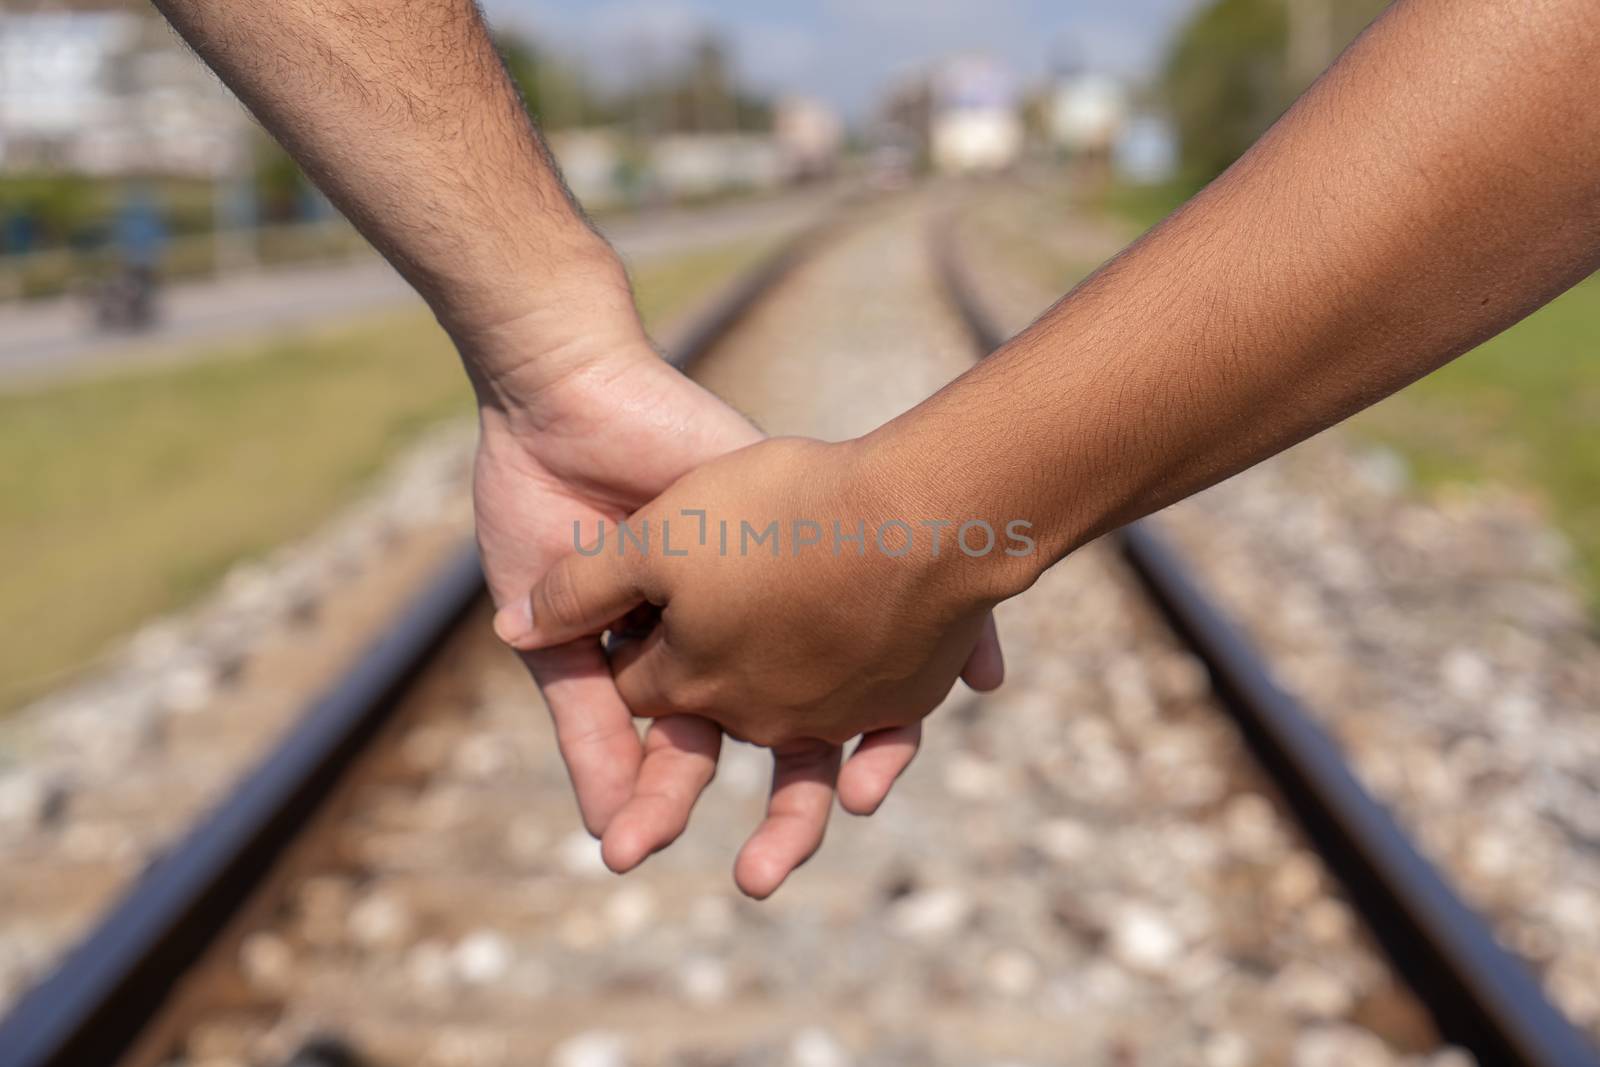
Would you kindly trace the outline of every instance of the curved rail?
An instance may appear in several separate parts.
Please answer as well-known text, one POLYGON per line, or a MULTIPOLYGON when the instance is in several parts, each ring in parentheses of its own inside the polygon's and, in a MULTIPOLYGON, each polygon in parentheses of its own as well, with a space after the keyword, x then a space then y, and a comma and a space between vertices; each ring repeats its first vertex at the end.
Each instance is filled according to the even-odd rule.
MULTIPOLYGON (((475 543, 463 544, 398 621, 330 691, 310 705, 288 737, 185 837, 149 867, 137 883, 43 982, 26 994, 0 1024, 0 1067, 83 1067, 112 1064, 128 1053, 169 1001, 181 980, 236 917, 391 717, 409 686, 426 669, 436 652, 486 594, 475 543)), ((691 326, 667 358, 685 368, 719 341, 836 226, 831 217, 798 235, 744 276, 691 326)))
MULTIPOLYGON (((1483 918, 1471 910, 1352 773, 1338 744, 1318 726, 1297 699, 1276 682, 1269 667, 1237 626, 1205 594, 1180 557, 1146 519, 1116 533, 1119 547, 1171 624, 1208 669, 1215 689, 1254 752, 1400 972, 1427 1006, 1443 1036, 1474 1053, 1480 1064, 1537 1067, 1600 1067, 1600 1055, 1548 999, 1521 963, 1499 945, 1483 918)), ((932 236, 938 268, 950 298, 971 333, 980 359, 1001 347, 1008 339, 974 291, 956 249, 951 224, 945 223, 932 236)))

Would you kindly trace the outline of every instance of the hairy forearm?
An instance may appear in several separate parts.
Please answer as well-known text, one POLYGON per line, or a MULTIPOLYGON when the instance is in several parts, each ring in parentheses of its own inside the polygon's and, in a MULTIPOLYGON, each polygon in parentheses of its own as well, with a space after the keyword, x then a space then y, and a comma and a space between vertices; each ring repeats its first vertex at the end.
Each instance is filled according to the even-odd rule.
POLYGON ((471 0, 276 0, 261 4, 234 0, 155 0, 155 4, 337 205, 425 297, 448 329, 467 333, 560 307, 596 301, 612 312, 630 313, 625 281, 614 257, 570 202, 471 0))
POLYGON ((993 520, 1032 519, 1040 532, 1042 555, 1007 579, 1014 590, 1083 541, 1205 487, 1326 427, 1427 373, 1521 318, 1600 266, 1600 112, 1592 104, 1600 73, 1600 12, 1590 0, 1553 0, 1511 7, 1492 0, 1402 0, 1231 170, 1172 218, 1087 281, 1004 349, 879 435, 876 445, 908 470, 945 441, 941 470, 923 472, 945 510, 973 510, 993 520))

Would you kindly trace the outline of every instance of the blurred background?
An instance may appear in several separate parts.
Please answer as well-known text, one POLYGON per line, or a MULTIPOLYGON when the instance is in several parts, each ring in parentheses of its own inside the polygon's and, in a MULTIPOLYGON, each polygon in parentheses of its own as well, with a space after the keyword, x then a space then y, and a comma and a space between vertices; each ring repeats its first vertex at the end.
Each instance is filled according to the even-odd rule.
MULTIPOLYGON (((285 431, 257 374, 280 390, 330 393, 299 377, 355 373, 351 343, 326 360, 306 327, 370 311, 362 330, 419 348, 414 330, 385 328, 406 295, 329 205, 145 4, 134 2, 6 2, 0 13, 0 534, 6 558, 32 561, 0 578, 0 621, 12 639, 0 653, 0 706, 14 706, 82 666, 139 619, 175 607, 239 560, 304 529, 418 426, 461 405, 455 373, 432 341, 403 390, 375 359, 367 372, 384 380, 366 426, 309 417, 320 435, 339 422, 362 443, 327 441, 326 485, 265 443, 285 431), (267 494, 183 414, 219 372, 235 377, 260 417, 267 494), (275 359, 238 361, 226 372, 185 368, 97 389, 77 380, 183 355, 186 364, 241 347, 274 348, 275 359), (78 612, 60 589, 95 590, 101 610, 78 612), (227 500, 228 483, 252 487, 247 505, 227 500)), ((767 4, 494 0, 488 7, 510 70, 546 131, 576 195, 603 221, 780 194, 796 187, 852 180, 890 189, 933 175, 1025 172, 1086 207, 1137 227, 1149 225, 1229 164, 1382 6, 1375 0, 1141 0, 1125 3, 767 4)), ((1570 445, 1594 410, 1593 366, 1565 356, 1596 337, 1591 294, 1562 301, 1512 339, 1426 385, 1397 410, 1366 420, 1372 432, 1402 446, 1428 478, 1457 479, 1486 471, 1541 487, 1578 544, 1592 577, 1600 554, 1600 517, 1580 497, 1596 472, 1592 449, 1570 445)), ((773 221, 756 212, 713 231, 732 245, 773 221)), ((214 420, 236 449, 248 448, 246 429, 230 415, 214 420)), ((1063 263, 1056 281, 1068 283, 1084 264, 1063 263)), ((645 242, 656 253, 673 245, 671 233, 645 242)))
MULTIPOLYGON (((30 564, 0 576, 0 706, 14 707, 82 667, 141 618, 176 607, 237 562, 307 528, 419 427, 462 406, 458 377, 435 337, 409 329, 406 293, 349 227, 145 4, 7 1, 0 18, 0 550, 30 564), (180 356, 184 366, 96 387, 83 381, 180 356), (313 478, 275 433, 327 458, 313 478), (213 391, 232 388, 255 417, 223 414, 213 391), (307 335, 312 324, 357 328, 362 343, 307 335), (344 414, 320 419, 291 398, 317 394, 344 414), (363 398, 361 412, 331 398, 329 375, 363 398), (404 358, 419 372, 399 382, 386 368, 404 358), (192 367, 225 350, 228 369, 192 367), (98 611, 75 609, 92 589, 98 611)), ((1021 174, 1135 230, 1154 222, 1229 164, 1382 6, 1375 0, 1139 0, 1121 3, 767 4, 494 0, 487 6, 507 62, 584 205, 608 226, 679 209, 778 199, 792 189, 856 181, 891 190, 936 175, 1021 174)), ((1362 430, 1398 446, 1430 483, 1491 475, 1539 489, 1577 545, 1591 581, 1600 566, 1600 519, 1590 493, 1599 463, 1583 432, 1600 402, 1589 352, 1600 328, 1590 286, 1364 421, 1362 430)), ((702 233, 638 235, 652 255, 682 244, 748 245, 787 215, 753 210, 702 233)), ((1069 284, 1086 264, 1055 263, 1041 246, 1037 266, 1069 284)), ((736 270, 735 255, 699 263, 697 274, 736 270)), ((676 289, 693 290, 703 279, 667 271, 676 289)))
MULTIPOLYGON (((424 425, 462 409, 465 395, 437 334, 417 331, 407 291, 148 6, 137 2, 6 3, 0 10, 0 550, 27 563, 0 577, 0 706, 12 708, 70 676, 141 620, 181 605, 235 564, 309 528, 424 425), (344 333, 334 340, 315 331, 337 321, 344 333), (416 374, 389 373, 403 359, 416 374)), ((791 220, 784 191, 851 180, 894 189, 930 175, 1034 169, 1109 210, 1148 222, 1223 167, 1363 21, 1347 4, 1255 0, 1200 6, 1178 0, 1088 6, 1069 15, 1045 4, 1013 3, 999 13, 969 5, 842 4, 499 3, 488 8, 507 62, 585 207, 610 226, 683 208, 776 199, 780 206, 637 235, 655 258, 696 245, 695 269, 663 271, 665 293, 643 278, 647 310, 659 315, 743 264, 761 239, 791 220)))
MULTIPOLYGON (((0 1005, 24 988, 130 876, 268 744, 291 710, 365 644, 468 527, 465 494, 473 411, 463 375, 427 310, 144 3, 0 0, 0 634, 0 854, 13 869, 65 856, 61 883, 0 884, 0 1005), (165 745, 185 789, 120 823, 104 817, 125 771, 165 745)), ((926 233, 926 218, 894 205, 953 206, 964 238, 1017 326, 1227 168, 1384 6, 1379 0, 814 0, 484 0, 503 56, 577 196, 631 266, 645 319, 665 344, 738 275, 843 203, 878 205, 877 229, 834 250, 827 299, 922 288, 914 318, 943 321, 926 265, 900 251, 926 233)), ((1591 278, 1524 323, 1341 429, 1338 448, 1179 515, 1174 525, 1294 683, 1356 725, 1343 734, 1379 793, 1445 818, 1430 845, 1458 860, 1478 903, 1509 901, 1513 947, 1541 964, 1569 1011, 1600 1035, 1600 952, 1559 952, 1599 900, 1600 780, 1541 776, 1541 765, 1582 757, 1592 733, 1539 728, 1539 714, 1592 713, 1600 675, 1594 639, 1600 588, 1600 283, 1591 278), (1474 790, 1478 773, 1505 785, 1493 806, 1474 790), (1347 644, 1318 660, 1317 638, 1347 644)), ((1114 773, 1125 754, 1093 715, 1138 717, 1160 700, 1193 701, 1194 666, 1179 654, 1096 647, 1118 598, 1083 564, 1081 618, 1041 614, 1020 631, 1081 642, 1083 663, 1037 673, 1049 698, 1010 708, 1059 736, 1053 701, 1080 678, 1079 762, 1037 773, 1122 795, 1180 787, 1203 760, 1153 729, 1148 780, 1114 773)), ((1157 880, 1152 856, 1183 866, 1182 840, 1121 835, 1136 802, 1105 801, 1093 834, 1058 816, 1074 809, 1051 793, 1021 828, 980 809, 965 834, 971 861, 938 895, 896 867, 863 927, 938 938, 977 924, 974 884, 1047 861, 1157 880)), ((1154 906, 1124 921, 1082 916, 1080 903, 1016 897, 994 911, 1038 921, 977 978, 928 966, 929 983, 990 982, 1002 997, 1042 997, 1049 982, 1031 955, 1040 928, 1091 957, 1108 944, 1128 975, 1173 974, 1178 1003, 1217 983, 1203 967, 1183 978, 1175 935, 1154 906)), ((622 890, 592 915, 593 849, 573 823, 547 745, 538 751, 549 826, 508 822, 507 839, 580 893, 562 928, 581 962, 598 937, 631 938, 656 913, 622 890)), ((1399 1050, 1432 1047, 1391 998, 1332 997, 1322 976, 1246 958, 1238 968, 1312 1013, 1359 1023, 1399 1050)), ((925 798, 976 809, 1026 792, 970 716, 925 798)), ((883 330, 881 360, 917 358, 890 310, 845 307, 839 321, 883 330)), ((721 1003, 723 972, 673 946, 690 1002, 721 1003)), ((742 828, 728 815, 725 838, 678 854, 682 878, 720 868, 742 828)), ((481 968, 486 943, 467 936, 406 968, 481 968)), ((695 913, 712 929, 778 921, 721 897, 695 913)), ((1246 837, 1262 805, 1223 804, 1220 784, 1203 804, 1246 837)), ((1063 1012, 1103 994, 1115 1006, 1131 995, 1113 983, 1053 996, 1063 1012)), ((1280 904, 1294 926, 1308 907, 1303 863, 1280 904)), ((917 861, 942 852, 944 823, 905 838, 917 861)), ((520 723, 529 691, 514 671, 496 683, 520 723)), ((799 908, 782 951, 819 951, 799 908)), ((763 378, 777 411, 809 383, 763 378)), ((1264 1063, 1223 1040, 1205 1064, 1264 1063)), ((824 336, 831 312, 790 308, 789 318, 824 336)), ((893 866, 866 835, 840 855, 893 866)), ((510 767, 505 729, 476 766, 510 767)), ((1389 1063, 1338 1047, 1315 1064, 1389 1063)), ((761 768, 725 776, 759 802, 761 768)), ((813 1042, 799 1067, 847 1063, 813 1042)), ((353 916, 348 885, 326 907, 353 916)), ((1299 852, 1260 862, 1276 878, 1299 852)), ((788 957, 761 947, 751 971, 788 957)), ((1107 1047, 1139 1043, 1133 1023, 1107 1047)), ((1076 959, 1063 973, 1103 978, 1076 959)), ((1177 825, 1155 809, 1151 834, 1177 825)))

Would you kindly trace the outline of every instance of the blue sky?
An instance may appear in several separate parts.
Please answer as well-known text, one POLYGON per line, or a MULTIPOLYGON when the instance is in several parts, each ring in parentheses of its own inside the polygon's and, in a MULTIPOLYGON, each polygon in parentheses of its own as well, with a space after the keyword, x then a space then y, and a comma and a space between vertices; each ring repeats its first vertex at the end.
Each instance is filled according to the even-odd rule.
POLYGON ((1025 77, 1048 69, 1054 56, 1068 51, 1092 69, 1137 76, 1152 69, 1171 30, 1200 0, 754 0, 483 0, 492 20, 539 34, 581 51, 595 66, 622 76, 648 40, 662 53, 706 26, 715 27, 736 44, 746 76, 762 88, 819 95, 857 116, 874 99, 885 82, 932 59, 958 52, 984 52, 1006 61, 1025 77))

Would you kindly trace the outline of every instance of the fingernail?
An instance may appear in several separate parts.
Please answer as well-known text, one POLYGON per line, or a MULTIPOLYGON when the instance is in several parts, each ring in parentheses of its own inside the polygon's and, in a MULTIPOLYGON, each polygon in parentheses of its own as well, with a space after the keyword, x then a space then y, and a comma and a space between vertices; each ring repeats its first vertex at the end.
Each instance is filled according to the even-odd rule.
POLYGON ((523 597, 508 604, 497 612, 493 621, 493 627, 498 637, 507 644, 516 645, 532 636, 533 629, 530 598, 523 597))

